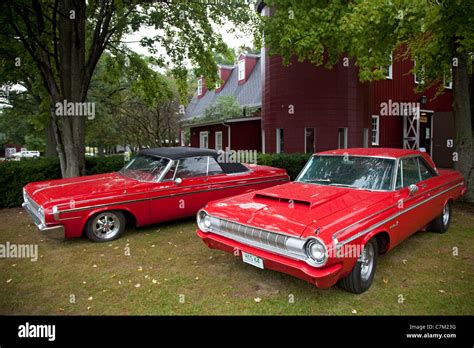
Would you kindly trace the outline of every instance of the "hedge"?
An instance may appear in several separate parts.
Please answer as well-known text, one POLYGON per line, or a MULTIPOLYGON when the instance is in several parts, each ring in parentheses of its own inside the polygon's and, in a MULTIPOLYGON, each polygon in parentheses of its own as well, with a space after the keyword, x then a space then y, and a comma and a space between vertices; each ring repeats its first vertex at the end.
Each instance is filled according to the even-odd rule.
MULTIPOLYGON (((37 159, 23 159, 20 161, 8 161, 0 162, 0 208, 20 206, 22 202, 22 188, 30 182, 48 180, 61 178, 61 173, 58 159, 42 158, 37 159)), ((124 163, 124 156, 106 156, 104 157, 91 157, 86 158, 86 174, 89 175, 116 171, 123 167, 124 163)))
MULTIPOLYGON (((27 183, 32 182, 62 178, 58 159, 38 158, 40 159, 24 159, 20 161, 12 161, 0 162, 0 208, 21 206, 22 201, 22 189, 27 183)), ((286 169, 292 180, 294 180, 308 159, 310 155, 298 153, 292 154, 265 154, 259 153, 257 159, 258 164, 286 169)), ((90 175, 118 171, 124 164, 124 158, 121 154, 116 156, 92 157, 86 157, 86 174, 90 175)))

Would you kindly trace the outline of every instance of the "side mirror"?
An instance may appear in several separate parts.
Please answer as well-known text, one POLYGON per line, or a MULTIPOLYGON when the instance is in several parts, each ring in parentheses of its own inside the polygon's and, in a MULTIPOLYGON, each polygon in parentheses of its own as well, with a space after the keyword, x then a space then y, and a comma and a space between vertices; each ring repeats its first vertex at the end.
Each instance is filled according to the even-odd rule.
POLYGON ((180 178, 175 178, 174 181, 175 185, 178 185, 182 183, 182 179, 180 178))
POLYGON ((412 184, 408 187, 409 193, 410 196, 416 193, 419 189, 417 185, 413 184, 412 184))

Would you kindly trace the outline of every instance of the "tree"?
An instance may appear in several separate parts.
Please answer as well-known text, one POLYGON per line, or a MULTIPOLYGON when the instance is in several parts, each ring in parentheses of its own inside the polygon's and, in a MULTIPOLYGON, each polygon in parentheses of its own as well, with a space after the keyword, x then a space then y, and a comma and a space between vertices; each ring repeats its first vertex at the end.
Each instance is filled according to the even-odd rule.
POLYGON ((157 43, 165 49, 170 63, 175 63, 174 72, 182 78, 185 72, 184 64, 188 61, 197 66, 200 74, 208 76, 210 81, 215 81, 216 66, 212 58, 214 52, 222 52, 227 48, 221 37, 213 31, 212 23, 219 25, 230 21, 237 25, 248 22, 252 15, 251 7, 243 4, 219 2, 196 2, 162 1, 138 3, 134 1, 97 0, 93 1, 79 0, 4 0, 0 5, 0 21, 7 24, 7 29, 2 36, 2 45, 13 45, 20 42, 24 49, 23 55, 30 56, 48 94, 51 113, 51 123, 53 127, 63 178, 85 174, 85 117, 59 117, 55 111, 57 104, 65 102, 80 105, 86 101, 92 77, 97 64, 105 49, 120 41, 123 35, 138 30, 142 25, 152 27, 158 30, 159 34, 151 38, 144 38, 142 43, 153 49, 157 43))
POLYGON ((229 118, 233 118, 237 117, 242 116, 242 108, 233 96, 219 96, 216 101, 207 107, 204 111, 204 117, 198 120, 201 122, 204 120, 216 120, 229 118))
POLYGON ((346 55, 358 66, 360 81, 383 79, 383 67, 390 64, 390 53, 402 51, 402 55, 394 59, 410 57, 417 61, 415 72, 423 76, 424 84, 421 88, 437 86, 442 94, 442 79, 452 71, 453 81, 453 109, 456 133, 455 149, 459 160, 455 162, 455 167, 463 174, 468 186, 467 200, 474 201, 473 145, 471 106, 472 102, 469 97, 469 81, 472 74, 472 54, 474 47, 474 2, 467 1, 395 0, 391 1, 311 1, 269 0, 265 2, 275 10, 271 17, 262 17, 259 34, 265 32, 265 44, 269 46, 270 54, 277 54, 282 56, 286 65, 294 55, 301 61, 307 60, 317 66, 321 65, 330 68, 346 55))

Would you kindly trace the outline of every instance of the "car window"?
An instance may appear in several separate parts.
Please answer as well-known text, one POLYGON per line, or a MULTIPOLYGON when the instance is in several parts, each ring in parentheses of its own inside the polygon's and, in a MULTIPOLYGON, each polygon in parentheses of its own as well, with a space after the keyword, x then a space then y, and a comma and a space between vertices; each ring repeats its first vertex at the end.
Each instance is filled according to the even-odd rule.
POLYGON ((396 185, 395 189, 397 190, 402 188, 403 187, 402 180, 402 170, 401 161, 399 161, 397 171, 396 185))
POLYGON ((412 158, 407 158, 402 160, 403 170, 403 187, 407 187, 420 181, 420 178, 418 164, 418 159, 414 157, 412 158))
POLYGON ((178 169, 175 177, 183 179, 186 178, 198 177, 207 175, 207 157, 192 157, 188 158, 182 159, 179 162, 178 169))
POLYGON ((422 180, 426 180, 435 176, 431 168, 420 158, 419 161, 421 178, 422 180))
POLYGON ((208 175, 212 175, 221 174, 223 173, 223 171, 218 162, 212 157, 208 157, 209 161, 208 171, 208 175))
POLYGON ((176 171, 177 166, 179 161, 173 161, 173 163, 169 170, 167 172, 163 177, 162 181, 165 181, 174 179, 174 175, 176 171))

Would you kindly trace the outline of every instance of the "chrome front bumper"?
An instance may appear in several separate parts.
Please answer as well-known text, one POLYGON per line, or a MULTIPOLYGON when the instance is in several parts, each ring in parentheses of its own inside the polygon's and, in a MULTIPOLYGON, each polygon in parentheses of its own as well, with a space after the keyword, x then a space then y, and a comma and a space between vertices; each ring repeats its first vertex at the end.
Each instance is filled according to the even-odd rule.
POLYGON ((31 199, 25 192, 24 195, 24 202, 21 206, 26 210, 33 220, 33 221, 37 227, 40 231, 44 231, 59 228, 63 226, 47 226, 44 220, 44 217, 40 214, 38 210, 39 210, 40 206, 38 205, 33 201, 31 199))

